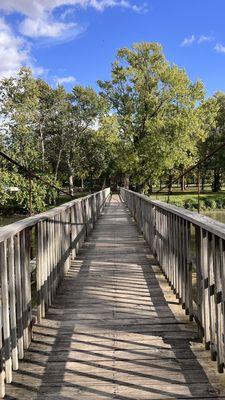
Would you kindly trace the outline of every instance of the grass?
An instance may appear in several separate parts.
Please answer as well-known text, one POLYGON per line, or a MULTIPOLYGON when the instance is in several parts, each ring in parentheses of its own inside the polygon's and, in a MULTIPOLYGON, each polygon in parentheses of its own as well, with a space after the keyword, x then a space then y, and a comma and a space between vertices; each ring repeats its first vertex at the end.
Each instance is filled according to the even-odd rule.
MULTIPOLYGON (((181 207, 194 211, 198 209, 198 196, 195 190, 189 190, 184 192, 177 192, 175 195, 174 192, 169 197, 169 203, 181 207)), ((225 191, 222 191, 218 193, 207 192, 200 194, 200 210, 204 211, 207 210, 218 210, 225 209, 225 191)), ((168 194, 164 193, 159 194, 150 196, 153 200, 157 199, 161 201, 168 202, 168 194)))

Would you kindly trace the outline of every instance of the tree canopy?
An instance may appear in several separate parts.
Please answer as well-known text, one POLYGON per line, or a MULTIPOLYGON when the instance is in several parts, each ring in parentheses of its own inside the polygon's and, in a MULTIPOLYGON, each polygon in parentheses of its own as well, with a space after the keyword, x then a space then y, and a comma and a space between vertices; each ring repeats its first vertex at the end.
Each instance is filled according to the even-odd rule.
MULTIPOLYGON (((166 60, 160 43, 135 43, 131 48, 123 48, 119 50, 112 65, 110 79, 98 82, 99 89, 77 85, 68 94, 63 86, 52 87, 44 80, 35 78, 29 68, 22 68, 16 76, 0 80, 0 112, 1 116, 0 145, 2 149, 30 170, 48 178, 49 182, 53 182, 59 186, 66 186, 74 195, 74 187, 82 187, 85 180, 87 190, 92 190, 113 182, 127 186, 132 185, 143 191, 148 192, 162 181, 169 182, 182 171, 197 161, 225 138, 225 94, 217 93, 211 98, 206 98, 203 83, 199 81, 192 82, 184 70, 166 60)), ((28 206, 28 180, 16 168, 2 160, 0 165, 2 202, 7 202, 10 197, 6 188, 17 185, 20 189, 16 199, 26 210, 28 206)), ((34 199, 34 211, 42 209, 55 194, 41 183, 33 181, 34 199)), ((224 169, 224 156, 221 152, 213 160, 214 174, 211 178, 215 190, 219 190, 224 169)), ((207 173, 202 170, 202 176, 207 173)))

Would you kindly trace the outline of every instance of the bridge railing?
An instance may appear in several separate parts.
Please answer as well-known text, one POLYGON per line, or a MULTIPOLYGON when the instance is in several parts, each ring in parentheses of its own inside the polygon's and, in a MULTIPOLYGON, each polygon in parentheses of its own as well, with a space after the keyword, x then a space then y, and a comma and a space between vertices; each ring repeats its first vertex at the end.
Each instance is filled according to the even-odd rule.
POLYGON ((67 203, 43 213, 39 214, 0 228, 0 282, 1 286, 0 309, 0 396, 4 398, 5 388, 5 382, 10 383, 12 379, 12 370, 18 369, 18 360, 24 357, 24 349, 28 349, 32 336, 32 326, 37 317, 38 322, 45 317, 45 313, 52 301, 70 265, 70 261, 75 258, 81 244, 87 234, 92 228, 110 196, 110 188, 67 203))
POLYGON ((211 349, 211 356, 213 360, 217 360, 218 370, 223 373, 225 361, 225 225, 205 216, 159 201, 152 201, 146 196, 121 188, 120 191, 122 199, 127 205, 160 265, 164 274, 177 297, 191 319, 195 318, 198 324, 200 333, 207 349, 211 349))

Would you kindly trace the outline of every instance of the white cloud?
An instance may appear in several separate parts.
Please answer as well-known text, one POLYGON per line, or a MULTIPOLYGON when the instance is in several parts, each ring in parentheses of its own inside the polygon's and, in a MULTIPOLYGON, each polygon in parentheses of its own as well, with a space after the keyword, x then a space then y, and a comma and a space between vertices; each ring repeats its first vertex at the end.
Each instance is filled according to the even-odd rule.
MULTIPOLYGON (((35 60, 31 57, 32 42, 25 38, 39 40, 39 45, 46 44, 48 40, 55 43, 59 43, 66 40, 70 40, 85 30, 75 22, 73 12, 78 7, 86 8, 91 7, 98 11, 103 11, 107 8, 118 7, 131 10, 135 12, 145 12, 147 8, 146 4, 141 5, 137 5, 134 0, 0 0, 0 11, 5 15, 16 13, 20 15, 20 22, 15 26, 10 27, 4 18, 0 18, 0 77, 7 77, 15 74, 22 65, 30 66, 36 75, 47 73, 41 66, 37 66, 35 60), (19 34, 14 33, 16 28, 19 34)), ((61 79, 61 84, 66 83, 72 83, 73 77, 58 78, 61 79)))
POLYGON ((198 40, 198 43, 201 44, 205 42, 212 42, 216 39, 212 36, 209 36, 201 35, 198 40))
POLYGON ((31 63, 30 55, 29 51, 30 51, 29 47, 25 41, 20 37, 15 36, 11 28, 8 26, 3 18, 0 18, 0 61, 1 59, 0 66, 0 77, 8 77, 15 74, 22 65, 30 65, 31 63))
POLYGON ((148 7, 146 3, 142 4, 144 5, 139 6, 135 5, 131 6, 131 7, 134 12, 141 13, 147 13, 148 11, 148 7))
POLYGON ((24 35, 26 36, 35 38, 40 37, 48 37, 55 38, 59 37, 63 35, 70 30, 71 30, 77 26, 77 24, 73 23, 65 23, 61 22, 51 21, 47 19, 43 19, 39 18, 35 19, 29 18, 25 18, 23 22, 21 23, 20 28, 20 32, 24 35))
MULTIPOLYGON (((99 11, 103 11, 107 8, 118 7, 130 9, 134 11, 134 12, 138 12, 147 11, 147 6, 145 2, 143 5, 139 5, 133 4, 128 0, 90 0, 86 2, 85 7, 90 6, 94 8, 99 11)), ((82 0, 79 2, 82 3, 82 0)))
POLYGON ((183 40, 180 45, 182 47, 186 47, 190 46, 194 43, 196 39, 195 40, 195 35, 190 36, 188 39, 188 37, 183 40))
POLYGON ((55 81, 57 85, 70 84, 72 84, 76 82, 76 78, 73 76, 67 76, 63 77, 59 77, 55 78, 55 81))
MULTIPOLYGON (((17 12, 24 15, 32 17, 37 17, 43 14, 44 10, 44 6, 42 1, 36 0, 1 0, 0 7, 2 10, 8 13, 15 12, 17 12)), ((48 3, 48 1, 45 2, 48 3)))
POLYGON ((86 7, 90 4, 91 0, 1 0, 0 5, 0 9, 8 13, 17 12, 21 14, 32 18, 39 17, 43 16, 46 12, 51 12, 58 7, 63 6, 77 6, 86 7))
POLYGON ((220 43, 217 43, 215 47, 214 48, 214 49, 216 52, 225 54, 225 46, 220 43))
POLYGON ((109 7, 118 7, 131 8, 135 11, 139 12, 139 10, 147 4, 141 5, 132 4, 130 0, 1 0, 0 9, 4 10, 7 12, 18 12, 24 15, 31 17, 39 17, 47 12, 51 12, 58 7, 63 6, 79 6, 84 8, 88 7, 92 7, 98 10, 102 10, 109 7))
MULTIPOLYGON (((146 12, 147 8, 146 4, 140 5, 133 4, 130 0, 0 0, 0 9, 7 13, 18 12, 26 18, 21 22, 19 30, 22 34, 29 37, 49 37, 54 38, 59 37, 67 32, 71 32, 73 28, 78 25, 66 22, 59 22, 53 18, 53 13, 58 7, 67 6, 73 7, 78 6, 84 8, 91 7, 99 11, 103 11, 107 8, 116 7, 131 9, 135 12, 146 12)), ((64 21, 69 13, 62 12, 62 18, 64 21)))

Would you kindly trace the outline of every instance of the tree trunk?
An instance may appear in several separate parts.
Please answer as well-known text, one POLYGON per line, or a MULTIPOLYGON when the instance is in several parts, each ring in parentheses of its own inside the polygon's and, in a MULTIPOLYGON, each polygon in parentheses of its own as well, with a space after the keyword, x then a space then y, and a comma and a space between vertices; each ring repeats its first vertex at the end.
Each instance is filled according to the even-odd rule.
POLYGON ((127 174, 125 174, 124 179, 124 187, 125 189, 129 189, 129 175, 127 174))
POLYGON ((57 162, 55 172, 55 180, 59 179, 58 178, 58 174, 60 162, 61 160, 62 150, 61 148, 58 155, 57 162))
POLYGON ((84 189, 84 181, 82 177, 81 180, 81 188, 84 189))
POLYGON ((102 190, 106 188, 106 178, 105 176, 103 182, 102 186, 102 190))
POLYGON ((221 189, 222 184, 221 181, 221 172, 219 168, 215 168, 214 170, 214 174, 212 186, 212 191, 215 192, 219 192, 221 189))
POLYGON ((42 125, 40 128, 40 142, 41 146, 42 160, 42 170, 44 173, 45 167, 45 148, 44 137, 42 129, 42 125))
POLYGON ((201 180, 201 191, 204 192, 205 188, 205 181, 206 179, 205 175, 202 175, 201 180))
POLYGON ((68 178, 69 182, 69 191, 72 196, 74 195, 74 170, 71 163, 70 159, 69 157, 67 161, 69 176, 68 178))
MULTIPOLYGON (((185 177, 183 177, 185 176, 181 177, 180 184, 181 191, 184 191, 186 188, 185 181, 185 177)), ((183 171, 182 172, 183 174, 183 171)))
POLYGON ((69 174, 69 191, 72 196, 74 195, 74 181, 72 173, 70 176, 69 174))
POLYGON ((90 188, 92 194, 93 192, 93 178, 91 174, 90 179, 90 188))
POLYGON ((168 186, 169 190, 169 193, 172 193, 172 183, 173 177, 170 173, 169 178, 168 186))

